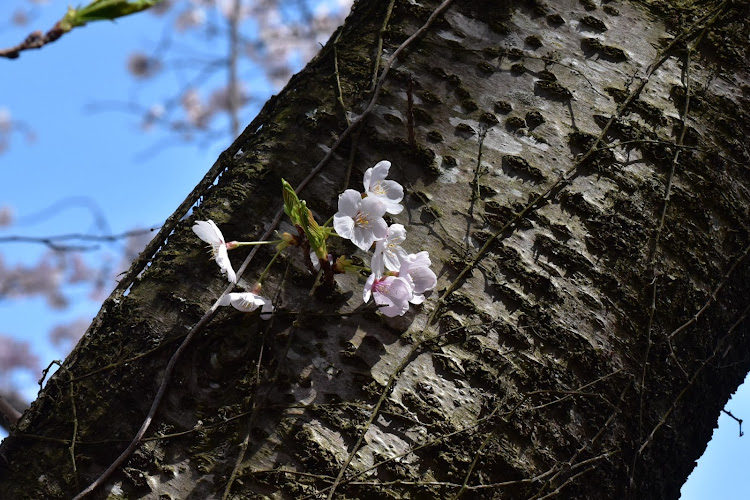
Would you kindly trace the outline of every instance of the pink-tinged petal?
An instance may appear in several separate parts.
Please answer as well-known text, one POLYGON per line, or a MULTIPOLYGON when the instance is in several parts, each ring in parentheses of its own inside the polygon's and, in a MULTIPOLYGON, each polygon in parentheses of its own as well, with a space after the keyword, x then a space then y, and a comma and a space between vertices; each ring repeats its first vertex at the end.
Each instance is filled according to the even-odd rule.
POLYGON ((409 257, 414 265, 422 267, 431 267, 431 262, 428 251, 422 251, 415 254, 410 254, 409 257))
POLYGON ((376 303, 380 306, 378 310, 384 315, 390 317, 401 316, 407 312, 409 308, 409 303, 393 302, 388 297, 384 296, 376 296, 376 303))
POLYGON ((409 302, 416 305, 423 303, 425 299, 425 296, 421 294, 414 294, 412 298, 409 302))
POLYGON ((397 305, 392 302, 386 297, 380 296, 376 296, 375 302, 379 306, 378 309, 382 314, 388 317, 393 317, 403 315, 402 309, 401 305, 397 305))
POLYGON ((334 229, 339 236, 345 239, 353 239, 353 232, 355 224, 353 218, 349 216, 344 215, 340 215, 338 213, 334 215, 334 219, 333 223, 334 229))
POLYGON ((437 281, 435 273, 428 267, 421 266, 419 267, 413 267, 410 269, 409 276, 411 278, 414 288, 415 293, 422 293, 426 291, 431 290, 436 286, 437 281))
POLYGON ((217 250, 215 257, 215 259, 220 269, 221 273, 227 275, 228 280, 232 283, 236 283, 236 275, 231 265, 228 255, 226 245, 220 245, 217 250))
POLYGON ((402 301, 408 301, 412 298, 413 294, 413 290, 409 282, 405 278, 401 277, 392 277, 390 284, 390 296, 397 300, 402 301))
POLYGON ((399 256, 400 264, 400 266, 398 271, 398 275, 401 277, 405 277, 405 278, 409 279, 408 274, 411 264, 410 259, 399 256))
POLYGON ((402 315, 409 309, 409 301, 412 297, 411 287, 406 279, 399 277, 387 276, 386 278, 377 281, 372 289, 376 304, 380 306, 379 311, 390 318, 398 315, 402 315))
POLYGON ((342 215, 346 215, 352 218, 356 216, 359 210, 360 204, 362 201, 361 194, 353 189, 348 189, 339 195, 338 202, 338 214, 342 215))

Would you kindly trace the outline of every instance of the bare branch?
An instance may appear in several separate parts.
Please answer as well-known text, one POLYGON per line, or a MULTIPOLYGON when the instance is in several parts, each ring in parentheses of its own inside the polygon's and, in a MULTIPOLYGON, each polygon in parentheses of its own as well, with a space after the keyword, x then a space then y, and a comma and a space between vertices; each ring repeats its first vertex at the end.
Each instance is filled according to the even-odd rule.
POLYGON ((10 59, 17 59, 22 51, 42 48, 46 44, 53 42, 59 38, 65 33, 57 24, 45 34, 40 31, 35 31, 29 34, 24 40, 24 41, 15 46, 5 49, 0 49, 0 57, 4 57, 10 59))
POLYGON ((46 245, 51 249, 57 251, 87 251, 99 249, 99 245, 84 245, 62 244, 57 242, 76 240, 83 241, 106 242, 112 242, 149 233, 159 229, 160 225, 147 229, 142 229, 132 230, 117 234, 96 235, 76 233, 45 237, 39 237, 15 235, 0 237, 0 244, 5 243, 34 243, 46 245))

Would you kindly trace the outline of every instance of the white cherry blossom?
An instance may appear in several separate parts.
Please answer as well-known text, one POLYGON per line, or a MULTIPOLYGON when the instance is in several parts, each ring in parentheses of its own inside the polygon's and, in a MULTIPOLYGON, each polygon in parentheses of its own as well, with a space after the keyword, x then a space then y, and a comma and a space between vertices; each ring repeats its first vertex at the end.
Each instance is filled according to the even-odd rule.
POLYGON ((219 301, 219 305, 224 306, 232 305, 235 309, 244 312, 252 312, 261 307, 261 319, 268 319, 274 310, 274 306, 270 300, 254 293, 248 292, 235 292, 224 295, 219 301))
POLYGON ((401 243, 406 239, 406 232, 404 226, 400 224, 393 224, 388 229, 388 233, 384 239, 376 241, 376 245, 371 262, 371 268, 373 273, 380 277, 386 268, 391 271, 398 271, 400 267, 400 258, 407 258, 407 252, 401 247, 401 243))
POLYGON ((416 254, 413 254, 400 258, 400 268, 398 272, 399 277, 406 279, 411 287, 413 296, 410 302, 414 304, 421 304, 425 299, 424 292, 434 289, 437 283, 437 279, 435 274, 430 268, 431 262, 427 251, 422 251, 416 254))
POLYGON ((372 245, 374 241, 384 238, 388 232, 388 227, 383 217, 386 210, 385 205, 373 197, 362 198, 358 191, 348 189, 339 195, 338 206, 338 211, 334 216, 333 226, 336 232, 340 237, 350 240, 362 250, 367 251, 372 245))
POLYGON ((375 274, 371 274, 366 283, 363 292, 363 299, 366 304, 372 295, 382 314, 389 317, 401 316, 407 312, 409 308, 409 302, 412 298, 412 289, 407 279, 401 277, 387 276, 378 279, 375 274))
POLYGON ((397 214, 401 212, 404 207, 400 204, 404 195, 402 186, 396 182, 391 180, 386 180, 391 163, 385 160, 366 170, 363 180, 366 196, 376 198, 384 204, 388 213, 397 214))
POLYGON ((236 283, 236 275, 231 265, 228 255, 228 247, 221 232, 213 221, 209 219, 208 221, 197 221, 192 228, 193 232, 203 241, 209 244, 212 255, 216 261, 220 269, 222 274, 225 274, 231 283, 236 283))

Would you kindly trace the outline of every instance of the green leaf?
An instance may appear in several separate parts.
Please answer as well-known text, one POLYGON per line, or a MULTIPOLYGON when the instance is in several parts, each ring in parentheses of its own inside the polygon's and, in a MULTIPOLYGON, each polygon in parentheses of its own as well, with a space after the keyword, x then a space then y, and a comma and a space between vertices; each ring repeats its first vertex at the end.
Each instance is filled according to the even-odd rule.
POLYGON ((295 191, 289 183, 282 179, 282 191, 284 202, 284 210, 287 215, 295 226, 301 227, 307 238, 311 248, 319 258, 327 258, 327 250, 325 242, 330 234, 330 228, 324 228, 319 225, 307 207, 305 202, 300 200, 295 191))
POLYGON ((329 234, 329 230, 320 226, 314 218, 311 212, 307 209, 304 200, 302 203, 307 211, 308 215, 307 220, 302 226, 309 241, 311 248, 319 258, 323 259, 327 258, 326 240, 329 234))
POLYGON ((284 203, 284 210, 287 216, 291 219, 292 223, 298 226, 302 226, 302 224, 299 216, 300 208, 302 205, 295 191, 289 183, 282 178, 281 180, 282 184, 282 192, 284 203))
POLYGON ((69 31, 75 27, 82 26, 89 22, 104 20, 112 20, 142 11, 158 4, 161 0, 96 0, 84 7, 73 8, 69 7, 67 12, 57 25, 65 32, 69 31))

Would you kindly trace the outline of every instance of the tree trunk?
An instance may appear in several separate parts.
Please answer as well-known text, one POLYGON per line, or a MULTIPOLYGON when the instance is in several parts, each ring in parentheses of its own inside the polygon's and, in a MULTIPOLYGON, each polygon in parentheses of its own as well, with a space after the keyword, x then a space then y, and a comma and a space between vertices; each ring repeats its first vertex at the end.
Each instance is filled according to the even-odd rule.
MULTIPOLYGON (((748 333, 750 168, 748 146, 748 2, 619 2, 455 0, 433 20, 439 1, 359 1, 345 24, 320 53, 264 110, 225 153, 104 305, 91 328, 0 447, 1 499, 71 498, 97 478, 126 447, 144 421, 165 375, 169 384, 144 439, 95 493, 93 498, 518 498, 674 499, 709 439, 719 412, 750 368, 748 333), (383 158, 392 161, 391 177, 406 186, 405 211, 391 219, 407 226, 407 251, 429 250, 440 283, 428 300, 402 317, 387 318, 361 303, 362 278, 341 274, 335 287, 318 286, 301 253, 288 252, 273 265, 262 293, 277 300, 277 312, 269 322, 225 307, 195 327, 227 286, 191 229, 194 220, 214 219, 228 239, 251 240, 269 231, 281 204, 281 177, 296 187, 319 163, 322 167, 300 193, 322 222, 335 212, 337 195, 348 186, 361 190, 361 172, 383 158), (192 328, 192 333, 171 370, 167 363, 192 328), (390 67, 395 49, 416 33, 390 67), (191 217, 180 222, 199 196, 191 217)), ((237 287, 250 290, 273 253, 265 248, 252 258, 237 287)), ((351 253, 353 247, 338 240, 332 243, 333 254, 351 253)), ((249 252, 240 248, 229 254, 236 266, 249 252)), ((293 231, 283 220, 278 230, 293 231)))

